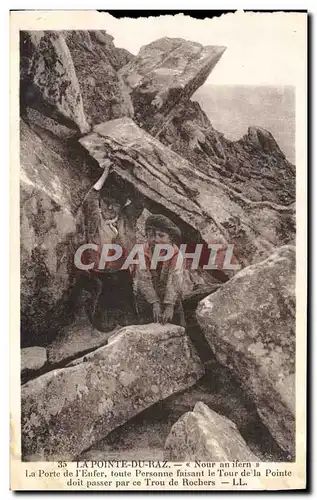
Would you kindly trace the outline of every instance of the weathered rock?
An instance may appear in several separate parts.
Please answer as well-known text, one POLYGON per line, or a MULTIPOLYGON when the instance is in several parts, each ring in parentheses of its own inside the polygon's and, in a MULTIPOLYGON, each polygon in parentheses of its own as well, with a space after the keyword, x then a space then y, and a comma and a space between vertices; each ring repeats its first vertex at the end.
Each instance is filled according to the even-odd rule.
POLYGON ((22 341, 24 345, 43 344, 53 326, 53 312, 60 326, 62 320, 61 311, 58 305, 63 302, 73 278, 73 269, 72 262, 74 249, 77 241, 83 236, 76 224, 76 215, 77 209, 91 185, 89 178, 93 171, 83 157, 77 158, 73 150, 69 149, 65 143, 38 127, 35 130, 21 120, 20 137, 21 186, 20 190, 21 230, 21 319, 22 341))
POLYGON ((108 345, 99 349, 91 361, 81 363, 76 366, 53 371, 27 383, 22 388, 22 429, 23 457, 27 460, 44 460, 73 459, 86 449, 132 417, 154 403, 165 398, 194 384, 205 373, 202 365, 191 343, 185 334, 183 328, 175 325, 148 324, 150 325, 125 327, 109 339, 108 345))
MULTIPOLYGON (((76 357, 75 361, 69 363, 69 367, 82 362, 84 358, 79 356, 89 351, 93 351, 101 346, 105 345, 113 332, 101 332, 92 328, 92 325, 79 320, 72 324, 64 327, 57 338, 47 346, 48 361, 52 365, 61 363, 73 358, 76 357)), ((89 358, 93 354, 86 354, 85 360, 89 358)))
POLYGON ((203 402, 198 402, 192 411, 185 414, 174 424, 166 441, 165 445, 164 458, 168 460, 195 461, 195 460, 210 461, 230 461, 234 460, 255 462, 260 461, 250 450, 240 434, 235 424, 230 420, 225 417, 221 416, 209 408, 203 402))
POLYGON ((41 39, 44 35, 44 31, 20 31, 20 81, 23 82, 29 77, 29 73, 34 55, 36 51, 41 39))
POLYGON ((66 126, 43 114, 34 108, 25 107, 25 110, 23 115, 23 119, 38 135, 45 143, 50 143, 49 146, 53 148, 59 155, 68 157, 70 152, 70 145, 66 141, 73 140, 77 142, 78 133, 77 131, 66 126))
POLYGON ((240 272, 220 289, 200 302, 197 311, 197 317, 209 343, 219 361, 230 368, 233 374, 255 403, 259 415, 281 448, 289 453, 290 457, 294 457, 295 425, 295 255, 294 247, 284 246, 264 261, 246 268, 240 272))
POLYGON ((99 45, 109 61, 110 61, 112 66, 118 71, 122 67, 135 59, 135 56, 131 54, 127 49, 115 47, 113 41, 114 37, 110 35, 104 30, 91 30, 89 32, 92 42, 99 45))
POLYGON ((275 247, 291 242, 294 237, 294 209, 265 202, 258 203, 250 201, 214 178, 197 170, 187 161, 140 128, 130 118, 121 118, 94 127, 94 132, 80 139, 81 143, 103 168, 105 157, 110 157, 114 161, 113 172, 126 182, 133 185, 152 205, 155 209, 165 213, 180 226, 185 236, 185 241, 197 242, 201 239, 208 243, 229 243, 235 245, 240 263, 246 265, 261 260, 271 253, 275 247))
POLYGON ((122 68, 119 72, 127 86, 130 88, 132 101, 134 105, 136 122, 154 135, 158 134, 169 119, 172 108, 183 98, 190 98, 195 91, 203 84, 225 51, 225 47, 217 46, 208 46, 204 47, 198 43, 176 38, 169 38, 165 37, 155 41, 141 48, 137 57, 122 68))
MULTIPOLYGON (((108 434, 106 438, 98 442, 80 456, 78 460, 98 460, 107 459, 164 460, 164 445, 172 427, 185 413, 192 411, 196 403, 202 402, 218 414, 228 418, 235 423, 241 435, 251 450, 261 461, 268 462, 285 461, 285 455, 280 449, 260 419, 254 406, 246 394, 237 383, 228 369, 214 360, 206 366, 206 373, 195 385, 179 393, 174 394, 148 408, 108 434)), ((88 360, 93 353, 87 355, 88 360)), ((197 346, 197 337, 194 345, 197 346)))
POLYGON ((295 167, 287 160, 277 144, 273 136, 267 131, 259 127, 249 127, 247 134, 238 141, 230 141, 221 133, 214 129, 205 113, 197 102, 187 100, 181 102, 173 109, 172 118, 164 127, 158 137, 163 144, 167 145, 180 155, 191 161, 195 168, 224 182, 231 187, 253 201, 268 201, 288 205, 295 200, 295 167))
POLYGON ((119 66, 117 49, 104 33, 98 32, 97 36, 106 38, 106 45, 96 40, 96 32, 94 32, 92 38, 89 34, 93 32, 77 30, 75 31, 65 31, 64 35, 71 54, 78 79, 85 112, 87 119, 90 124, 95 124, 110 120, 124 116, 133 116, 133 107, 128 90, 115 68, 119 66))
POLYGON ((75 231, 75 220, 71 214, 58 205, 47 195, 27 178, 22 178, 21 184, 21 327, 22 343, 27 346, 39 342, 46 342, 48 330, 52 325, 52 314, 58 303, 64 298, 64 293, 70 285, 70 276, 68 268, 68 259, 71 255, 69 243, 69 239, 75 231))
POLYGON ((47 353, 45 348, 37 346, 33 346, 35 347, 25 348, 21 349, 21 373, 40 370, 47 362, 47 353))
POLYGON ((100 176, 100 168, 90 160, 89 154, 85 156, 85 150, 75 143, 70 143, 67 138, 59 137, 57 133, 39 121, 40 114, 27 111, 27 121, 22 120, 20 127, 20 140, 21 146, 20 159, 24 173, 37 188, 42 190, 58 204, 73 214, 76 214, 77 210, 91 186, 100 176))
POLYGON ((26 42, 31 47, 28 53, 30 57, 24 56, 23 73, 23 84, 21 87, 22 99, 27 106, 40 110, 44 114, 69 127, 80 131, 80 133, 87 133, 90 128, 85 117, 82 99, 78 81, 70 52, 62 35, 57 32, 47 31, 40 35, 29 32, 29 37, 26 42))

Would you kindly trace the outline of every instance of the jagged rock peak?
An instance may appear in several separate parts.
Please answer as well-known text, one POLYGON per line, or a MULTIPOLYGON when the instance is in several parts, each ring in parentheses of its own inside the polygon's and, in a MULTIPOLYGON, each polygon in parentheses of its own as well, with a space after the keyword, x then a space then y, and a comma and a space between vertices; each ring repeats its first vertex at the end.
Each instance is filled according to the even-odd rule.
POLYGON ((233 189, 254 201, 268 201, 280 204, 288 205, 295 200, 295 167, 285 157, 271 133, 259 127, 249 127, 248 133, 236 141, 232 141, 214 128, 206 114, 201 108, 198 102, 185 99, 178 103, 172 111, 172 117, 164 126, 159 136, 160 141, 191 162, 196 169, 224 182, 233 189))
POLYGON ((119 71, 126 85, 130 88, 132 100, 135 108, 135 118, 138 124, 144 127, 154 135, 158 134, 170 117, 171 111, 180 100, 185 98, 189 99, 193 94, 205 81, 227 48, 220 46, 203 46, 198 43, 176 38, 169 38, 165 37, 157 40, 147 45, 142 47, 135 60, 126 65, 119 71))
POLYGON ((284 154, 279 147, 275 139, 271 133, 262 127, 257 127, 252 126, 248 127, 248 131, 246 136, 243 138, 248 141, 255 147, 262 150, 266 153, 274 153, 279 155, 285 158, 284 154))
POLYGON ((113 42, 114 38, 113 36, 107 33, 107 31, 103 30, 90 30, 89 32, 91 36, 94 40, 102 45, 106 45, 110 42, 113 42))
POLYGON ((106 56, 108 56, 111 63, 114 68, 118 70, 122 67, 127 64, 131 61, 135 59, 135 56, 128 51, 127 49, 115 46, 114 37, 103 30, 90 30, 89 33, 92 40, 101 46, 106 56))
POLYGON ((134 325, 121 329, 109 339, 108 345, 93 352, 87 361, 74 366, 51 371, 23 385, 21 393, 23 446, 22 454, 26 460, 55 459, 73 459, 96 442, 143 410, 175 393, 192 386, 204 373, 204 368, 183 328, 175 325, 159 325, 154 323, 145 325, 134 325))

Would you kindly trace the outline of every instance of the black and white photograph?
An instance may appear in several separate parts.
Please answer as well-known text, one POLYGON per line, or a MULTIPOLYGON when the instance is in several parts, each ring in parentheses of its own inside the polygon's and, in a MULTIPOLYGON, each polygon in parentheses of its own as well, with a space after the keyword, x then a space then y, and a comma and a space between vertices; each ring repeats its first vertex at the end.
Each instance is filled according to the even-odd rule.
POLYGON ((215 31, 189 15, 165 16, 128 19, 95 12, 104 20, 95 28, 65 29, 67 22, 34 24, 34 29, 24 29, 21 21, 18 32, 19 121, 17 181, 19 188, 19 271, 17 352, 20 359, 16 372, 20 387, 20 422, 15 421, 15 433, 20 433, 20 446, 15 450, 24 469, 21 489, 27 489, 27 478, 34 489, 50 489, 50 480, 57 480, 58 489, 110 490, 217 489, 274 489, 278 480, 285 481, 285 489, 306 481, 296 467, 305 468, 305 424, 297 419, 298 372, 305 381, 305 368, 298 365, 299 350, 304 357, 306 318, 298 315, 298 300, 305 305, 305 275, 297 276, 299 251, 306 253, 297 217, 305 217, 305 201, 300 206, 297 198, 305 192, 305 165, 298 149, 297 114, 299 96, 294 74, 305 85, 305 14, 282 13, 245 15, 245 36, 233 43, 229 26, 244 26, 244 14, 230 14, 209 20, 215 31), (286 50, 290 33, 289 63, 279 66, 279 51, 286 50), (257 41, 255 34, 262 21, 272 28, 257 41), (285 16, 285 29, 280 29, 281 44, 272 49, 285 16), (297 187, 299 167, 303 184, 297 187), (295 67, 300 54, 303 65, 295 67), (134 481, 125 472, 131 468, 134 481), (291 31, 291 20, 298 29, 291 31))

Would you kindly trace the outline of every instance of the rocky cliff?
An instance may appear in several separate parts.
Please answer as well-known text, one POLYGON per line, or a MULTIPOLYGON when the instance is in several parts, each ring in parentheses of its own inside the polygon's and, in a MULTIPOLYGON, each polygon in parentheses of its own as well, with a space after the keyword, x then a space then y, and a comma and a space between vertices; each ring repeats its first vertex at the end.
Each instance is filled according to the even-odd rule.
POLYGON ((230 141, 221 133, 214 129, 207 116, 197 101, 184 101, 174 108, 173 117, 160 133, 159 138, 162 143, 169 146, 176 152, 190 161, 196 169, 221 181, 249 199, 255 201, 270 201, 274 203, 289 205, 295 201, 295 186, 294 182, 295 168, 286 158, 270 132, 259 127, 249 127, 247 133, 239 141, 230 141))
MULTIPOLYGON (((293 394, 284 388, 292 384, 294 349, 290 334, 295 319, 291 315, 276 339, 273 332, 285 314, 285 303, 291 304, 292 257, 278 258, 274 252, 283 245, 293 245, 295 236, 295 167, 288 162, 270 132, 250 126, 247 134, 234 143, 215 130, 202 109, 191 97, 204 82, 225 51, 224 47, 204 47, 194 42, 167 38, 157 40, 142 48, 136 57, 114 46, 112 37, 104 31, 42 32, 21 32, 20 54, 21 274, 21 337, 24 350, 22 403, 24 456, 28 459, 48 457, 76 457, 142 412, 181 391, 187 403, 184 413, 192 411, 194 404, 202 400, 218 411, 213 399, 203 397, 197 385, 205 370, 204 363, 212 363, 215 378, 219 377, 224 365, 241 386, 241 399, 251 402, 253 414, 270 438, 270 451, 257 448, 255 455, 287 458, 293 454, 293 394), (116 332, 91 332, 81 311, 75 311, 72 300, 75 283, 73 253, 84 238, 81 216, 82 201, 111 160, 107 188, 114 198, 124 196, 140 208, 141 216, 130 224, 122 224, 122 240, 132 241, 138 237, 146 213, 164 213, 181 228, 184 243, 209 243, 234 244, 236 257, 244 270, 233 278, 231 273, 200 271, 190 274, 185 288, 188 328, 186 332, 172 325, 129 326, 116 332), (252 342, 263 350, 268 346, 274 369, 279 370, 279 359, 286 371, 278 374, 280 386, 274 388, 258 348, 249 348, 252 342), (274 305, 274 318, 268 318, 270 303, 264 293, 256 293, 260 280, 269 289, 270 278, 276 289, 268 294, 274 305), (231 322, 227 298, 231 291, 237 295, 237 309, 231 322), (276 283, 276 270, 281 264, 281 281, 276 283), (289 355, 283 358, 280 348, 290 347, 289 355), (194 312, 198 302, 212 292, 199 306, 196 320, 194 312), (81 440, 74 439, 82 425, 84 429, 81 440), (216 316, 208 314, 214 306, 221 312, 216 316), (40 352, 42 360, 35 364, 33 357, 40 352), (227 343, 218 342, 224 330, 227 343), (233 364, 232 359, 237 350, 240 354, 233 364), (270 393, 272 400, 265 401, 266 392, 270 393), (127 355, 123 366, 122 351, 127 355)), ((173 431, 182 450, 185 433, 213 432, 218 421, 240 444, 233 448, 235 458, 250 456, 247 446, 254 448, 254 437, 240 420, 235 431, 228 423, 198 406, 193 414, 187 415, 173 431), (176 430, 193 419, 197 420, 181 434, 176 430)), ((220 412, 236 422, 232 405, 219 405, 231 409, 220 412)), ((215 450, 205 446, 196 452, 212 458, 215 450)), ((226 379, 228 394, 233 384, 226 379)))

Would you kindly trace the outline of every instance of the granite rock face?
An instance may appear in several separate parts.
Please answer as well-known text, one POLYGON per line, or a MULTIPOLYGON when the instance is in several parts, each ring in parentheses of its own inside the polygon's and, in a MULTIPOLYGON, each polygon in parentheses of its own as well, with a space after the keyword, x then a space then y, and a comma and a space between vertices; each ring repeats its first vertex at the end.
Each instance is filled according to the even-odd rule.
POLYGON ((96 124, 124 116, 133 117, 133 107, 128 90, 125 85, 122 79, 116 70, 124 60, 113 44, 111 38, 105 32, 99 32, 81 31, 80 30, 63 32, 73 61, 82 97, 85 113, 90 124, 96 124))
MULTIPOLYGON (((137 57, 115 47, 111 36, 104 31, 64 31, 60 32, 22 32, 21 37, 21 110, 24 119, 21 134, 22 280, 22 329, 27 337, 37 337, 41 331, 52 327, 44 317, 49 318, 52 311, 59 315, 60 311, 56 305, 66 297, 71 283, 69 242, 82 240, 82 226, 77 226, 78 210, 85 195, 97 179, 107 157, 113 161, 113 175, 132 192, 132 202, 144 201, 151 212, 160 211, 179 224, 184 236, 184 242, 196 242, 232 244, 241 266, 260 261, 281 245, 294 243, 294 207, 281 206, 267 201, 251 202, 253 185, 262 190, 263 181, 256 174, 252 159, 258 152, 280 156, 279 149, 271 135, 251 128, 242 148, 230 146, 221 135, 212 130, 213 138, 205 140, 203 151, 196 150, 202 147, 201 133, 209 137, 210 125, 206 116, 189 98, 204 81, 225 50, 221 47, 203 47, 198 44, 177 39, 161 39, 142 49, 137 57), (239 189, 224 163, 228 155, 246 158, 252 180, 247 180, 242 194, 232 187, 239 189), (93 133, 78 140, 78 135, 86 130, 85 121, 95 127, 93 133), (132 100, 138 111, 134 118, 140 127, 128 117, 133 116, 132 100), (160 132, 156 139, 141 128, 156 134, 159 126, 160 132), (65 95, 60 93, 65 86, 65 95)), ((279 190, 288 189, 287 179, 280 165, 274 169, 273 198, 265 195, 261 198, 280 201, 279 190), (279 181, 278 170, 284 179, 279 181)), ((135 240, 132 225, 123 230, 123 242, 135 240)), ((207 279, 198 277, 204 290, 207 279)), ((189 294, 193 285, 189 281, 189 294)))
POLYGON ((82 98, 77 76, 70 52, 63 36, 57 32, 46 31, 41 34, 25 33, 25 39, 22 43, 30 47, 23 59, 21 65, 23 69, 22 76, 23 80, 21 91, 25 104, 39 110, 44 114, 65 125, 82 133, 87 133, 90 129, 85 116, 82 98))
POLYGON ((247 134, 237 141, 231 141, 213 127, 205 113, 201 108, 198 102, 187 100, 178 104, 173 111, 173 117, 164 127, 158 137, 160 141, 191 162, 196 169, 217 179, 249 199, 255 201, 268 201, 279 204, 290 205, 295 199, 295 167, 286 158, 271 133, 260 127, 249 127, 247 134))
POLYGON ((135 112, 135 120, 137 124, 143 127, 153 135, 158 135, 165 123, 170 119, 172 110, 181 99, 189 99, 192 95, 205 81, 214 67, 220 59, 226 47, 210 46, 204 47, 197 43, 181 39, 165 37, 157 40, 141 48, 136 58, 121 69, 119 73, 130 90, 135 112))
POLYGON ((113 44, 114 37, 110 35, 110 34, 103 30, 90 30, 89 33, 91 39, 95 46, 99 46, 113 66, 117 71, 125 65, 134 60, 135 56, 131 54, 127 49, 115 47, 114 42, 113 44))
POLYGON ((178 461, 193 461, 197 460, 206 461, 230 461, 234 460, 243 461, 258 462, 259 460, 250 450, 240 434, 235 424, 225 417, 218 414, 209 408, 203 402, 197 402, 192 412, 185 414, 174 424, 165 443, 164 456, 165 460, 178 461))
POLYGON ((73 259, 74 249, 83 236, 81 226, 77 224, 77 209, 91 185, 89 177, 94 175, 93 169, 82 157, 76 158, 64 143, 41 128, 21 121, 20 131, 21 139, 20 154, 21 170, 20 185, 21 257, 20 261, 21 279, 21 312, 22 342, 33 345, 42 344, 54 326, 54 316, 57 322, 56 326, 61 324, 61 309, 74 278, 73 259))
POLYGON ((108 345, 97 350, 90 359, 75 366, 52 371, 33 380, 22 386, 22 453, 25 460, 44 460, 73 459, 86 449, 135 415, 156 402, 193 385, 204 373, 203 367, 190 341, 185 335, 182 326, 150 324, 149 325, 125 327, 109 339, 108 345))
POLYGON ((130 184, 158 210, 166 214, 180 226, 188 240, 197 242, 202 240, 208 243, 233 244, 237 252, 239 263, 246 265, 263 259, 277 247, 292 241, 294 236, 294 209, 265 202, 260 203, 252 202, 213 177, 197 170, 187 161, 140 128, 130 118, 122 118, 95 126, 92 133, 80 139, 81 143, 102 168, 106 157, 113 160, 113 173, 130 184))
POLYGON ((233 374, 254 402, 260 417, 282 449, 289 453, 290 458, 294 457, 295 441, 295 248, 290 246, 280 247, 272 256, 262 262, 243 269, 217 291, 201 301, 196 312, 198 321, 202 328, 209 343, 219 362, 229 367, 233 374))

